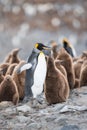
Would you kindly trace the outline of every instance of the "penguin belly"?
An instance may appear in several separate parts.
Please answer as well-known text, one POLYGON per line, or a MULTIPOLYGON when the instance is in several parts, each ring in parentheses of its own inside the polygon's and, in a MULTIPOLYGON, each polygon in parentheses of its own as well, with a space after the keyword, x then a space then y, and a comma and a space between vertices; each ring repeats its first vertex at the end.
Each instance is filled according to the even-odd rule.
POLYGON ((47 70, 47 66, 45 56, 43 58, 42 56, 39 60, 34 73, 34 83, 31 88, 32 89, 33 97, 36 98, 38 94, 39 96, 41 94, 43 90, 43 86, 45 79, 47 70))

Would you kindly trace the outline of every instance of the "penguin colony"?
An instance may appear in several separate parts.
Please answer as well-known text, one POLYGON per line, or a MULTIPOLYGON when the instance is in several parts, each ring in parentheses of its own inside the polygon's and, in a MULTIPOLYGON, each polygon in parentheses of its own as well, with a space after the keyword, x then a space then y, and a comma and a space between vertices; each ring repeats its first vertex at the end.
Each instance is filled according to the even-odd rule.
POLYGON ((3 101, 12 101, 15 106, 21 100, 25 102, 30 100, 32 98, 36 98, 37 100, 37 96, 41 94, 44 89, 44 94, 47 101, 50 105, 52 104, 64 102, 69 98, 69 96, 71 89, 78 88, 83 86, 87 86, 87 53, 86 51, 82 53, 79 57, 76 57, 74 48, 72 46, 70 42, 65 38, 62 40, 63 45, 60 49, 55 41, 53 41, 49 42, 49 47, 44 45, 41 43, 36 43, 33 49, 31 54, 28 58, 28 61, 21 60, 18 56, 18 54, 20 50, 19 48, 15 49, 12 50, 5 58, 4 62, 0 64, 0 102, 3 101))

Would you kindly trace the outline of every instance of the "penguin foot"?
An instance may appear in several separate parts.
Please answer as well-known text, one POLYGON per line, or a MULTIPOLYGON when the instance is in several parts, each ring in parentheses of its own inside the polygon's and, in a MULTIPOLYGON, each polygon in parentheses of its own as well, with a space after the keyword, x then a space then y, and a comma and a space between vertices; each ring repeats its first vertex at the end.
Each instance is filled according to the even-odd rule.
POLYGON ((41 99, 38 98, 36 99, 39 104, 43 104, 42 103, 41 99))
POLYGON ((33 97, 25 96, 23 100, 23 103, 25 103, 29 102, 32 98, 33 97))

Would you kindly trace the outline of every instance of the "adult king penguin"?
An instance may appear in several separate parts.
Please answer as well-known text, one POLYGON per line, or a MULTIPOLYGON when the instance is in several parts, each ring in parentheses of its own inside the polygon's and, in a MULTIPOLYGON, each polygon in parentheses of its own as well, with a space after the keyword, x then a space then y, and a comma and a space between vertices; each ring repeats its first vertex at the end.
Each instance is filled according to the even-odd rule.
POLYGON ((46 46, 41 43, 36 43, 32 52, 29 58, 28 59, 27 63, 24 65, 19 69, 19 73, 23 71, 24 70, 26 70, 25 85, 25 93, 24 100, 25 102, 28 101, 30 97, 36 98, 38 94, 39 96, 42 93, 43 89, 43 85, 45 80, 47 69, 47 67, 45 55, 43 51, 44 50, 48 50, 52 48, 46 46))
POLYGON ((74 48, 70 43, 67 38, 64 38, 63 41, 63 46, 66 51, 73 57, 76 57, 76 52, 74 48))

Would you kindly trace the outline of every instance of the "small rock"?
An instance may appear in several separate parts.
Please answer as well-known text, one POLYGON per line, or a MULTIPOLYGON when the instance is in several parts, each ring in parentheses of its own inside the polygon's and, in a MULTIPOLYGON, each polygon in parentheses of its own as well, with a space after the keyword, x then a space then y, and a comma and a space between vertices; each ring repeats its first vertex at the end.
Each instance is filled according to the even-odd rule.
POLYGON ((29 118, 24 116, 18 116, 17 119, 18 119, 20 123, 24 123, 30 120, 29 119, 29 118))
POLYGON ((54 121, 57 123, 59 124, 57 125, 63 126, 67 125, 67 119, 66 118, 62 119, 58 119, 58 118, 54 121))
POLYGON ((18 114, 17 110, 15 109, 17 108, 12 108, 10 107, 6 109, 5 112, 6 113, 11 114, 9 115, 14 114, 18 114))
POLYGON ((62 126, 64 127, 60 130, 80 130, 78 126, 76 125, 65 125, 67 126, 62 126))
POLYGON ((30 124, 26 127, 24 128, 27 130, 37 130, 41 128, 41 124, 36 123, 32 123, 30 124))
POLYGON ((28 105, 25 105, 17 107, 17 110, 21 112, 25 112, 23 113, 27 112, 30 112, 31 110, 31 109, 28 105))
POLYGON ((12 102, 4 101, 2 102, 0 102, 0 110, 4 108, 6 108, 13 105, 13 103, 12 102))

